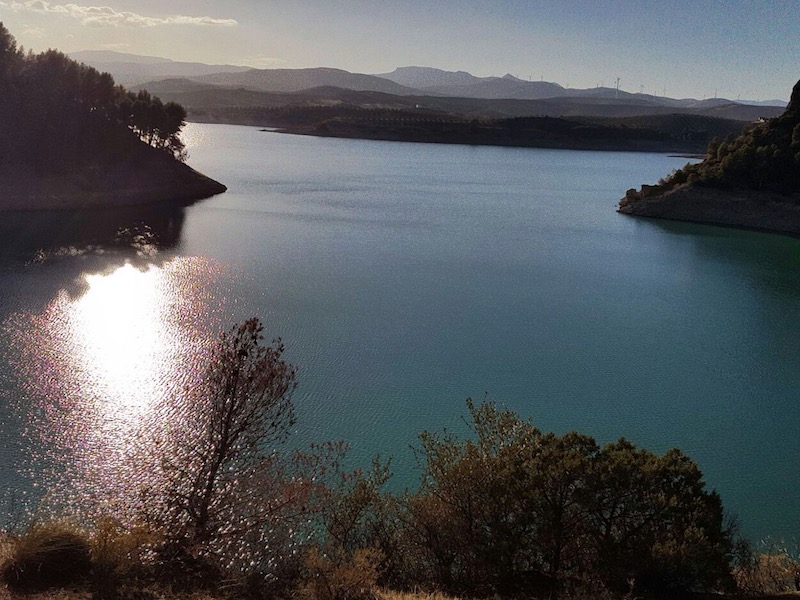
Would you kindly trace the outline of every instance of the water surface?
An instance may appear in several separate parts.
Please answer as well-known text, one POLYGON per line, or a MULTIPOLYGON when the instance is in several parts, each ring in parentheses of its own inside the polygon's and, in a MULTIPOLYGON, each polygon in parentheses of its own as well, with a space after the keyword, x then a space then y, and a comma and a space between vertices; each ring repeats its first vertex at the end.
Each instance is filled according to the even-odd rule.
POLYGON ((421 429, 461 428, 465 397, 495 399, 551 431, 581 430, 605 442, 624 436, 657 452, 677 445, 698 461, 708 480, 751 534, 791 537, 800 525, 799 449, 800 341, 793 326, 800 321, 800 244, 793 238, 697 225, 641 220, 616 214, 613 207, 626 189, 659 178, 686 161, 664 155, 410 144, 288 136, 245 127, 191 124, 186 130, 191 165, 228 185, 229 192, 187 208, 87 219, 81 215, 9 219, 0 246, 0 318, 4 331, 0 372, 1 445, 7 458, 0 475, 13 489, 31 441, 51 435, 53 447, 75 448, 73 460, 88 460, 154 398, 175 393, 192 377, 191 366, 217 331, 250 316, 260 316, 271 335, 283 337, 289 359, 299 366, 295 442, 344 438, 353 444, 352 460, 364 463, 375 453, 392 454, 398 481, 413 482, 415 461, 409 447, 421 429))

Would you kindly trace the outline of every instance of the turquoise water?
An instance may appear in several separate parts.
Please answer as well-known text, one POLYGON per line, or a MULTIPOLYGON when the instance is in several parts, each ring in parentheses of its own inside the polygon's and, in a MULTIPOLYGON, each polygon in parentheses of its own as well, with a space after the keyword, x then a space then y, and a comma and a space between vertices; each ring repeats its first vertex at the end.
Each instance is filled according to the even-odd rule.
POLYGON ((263 319, 270 335, 283 337, 289 359, 298 366, 296 443, 342 438, 353 444, 352 460, 364 464, 376 453, 393 455, 397 484, 412 483, 416 474, 411 446, 422 429, 461 428, 465 397, 488 397, 529 417, 541 428, 561 432, 575 428, 606 442, 621 436, 659 452, 676 445, 698 461, 709 482, 751 535, 791 537, 800 529, 800 414, 796 407, 800 390, 800 240, 761 233, 637 219, 616 214, 614 207, 627 188, 654 181, 686 161, 665 155, 409 144, 287 136, 245 127, 191 124, 186 130, 191 166, 229 185, 229 192, 186 209, 86 218, 15 217, 4 222, 0 247, 0 317, 4 331, 0 372, 3 463, 0 478, 21 486, 15 472, 31 452, 31 430, 74 428, 62 444, 85 447, 109 436, 153 397, 179 387, 193 352, 221 328, 253 315, 263 319), (118 350, 118 339, 134 340, 118 350))

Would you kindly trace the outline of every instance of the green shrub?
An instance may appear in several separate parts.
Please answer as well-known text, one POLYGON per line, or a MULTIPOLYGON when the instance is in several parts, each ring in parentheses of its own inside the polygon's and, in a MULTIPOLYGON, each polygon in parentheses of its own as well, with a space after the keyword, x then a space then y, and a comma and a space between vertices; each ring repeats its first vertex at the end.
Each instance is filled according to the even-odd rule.
POLYGON ((674 448, 661 456, 639 448, 624 439, 601 447, 590 437, 573 432, 560 435, 542 432, 515 414, 486 403, 478 405, 469 402, 473 435, 469 440, 446 434, 423 433, 420 452, 424 467, 422 487, 407 498, 407 512, 401 518, 406 544, 398 555, 411 558, 415 582, 451 592, 475 595, 534 593, 546 595, 568 590, 579 581, 596 581, 612 592, 625 593, 633 579, 637 591, 715 591, 730 583, 731 534, 723 523, 722 505, 717 493, 705 491, 701 472, 693 461, 674 448))

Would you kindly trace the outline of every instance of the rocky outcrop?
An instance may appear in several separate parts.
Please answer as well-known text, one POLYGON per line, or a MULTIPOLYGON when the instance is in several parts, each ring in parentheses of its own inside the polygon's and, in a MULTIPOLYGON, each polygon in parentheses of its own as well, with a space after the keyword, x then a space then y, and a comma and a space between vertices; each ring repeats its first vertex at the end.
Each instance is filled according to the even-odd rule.
POLYGON ((10 164, 0 166, 0 211, 17 210, 65 210, 120 207, 150 204, 189 204, 194 201, 224 192, 227 188, 220 183, 200 173, 162 152, 151 152, 132 160, 110 165, 88 166, 62 173, 38 173, 28 165, 10 164))
POLYGON ((689 185, 684 185, 662 193, 657 186, 643 186, 641 191, 630 189, 619 203, 618 212, 632 215, 756 229, 795 234, 800 234, 800 194, 787 195, 749 190, 727 190, 689 185))
POLYGON ((796 234, 800 234, 800 80, 793 88, 790 101, 784 113, 779 117, 762 122, 747 129, 738 138, 710 144, 707 158, 700 163, 685 166, 655 186, 642 185, 641 190, 630 189, 619 203, 619 212, 633 215, 744 227, 796 234))

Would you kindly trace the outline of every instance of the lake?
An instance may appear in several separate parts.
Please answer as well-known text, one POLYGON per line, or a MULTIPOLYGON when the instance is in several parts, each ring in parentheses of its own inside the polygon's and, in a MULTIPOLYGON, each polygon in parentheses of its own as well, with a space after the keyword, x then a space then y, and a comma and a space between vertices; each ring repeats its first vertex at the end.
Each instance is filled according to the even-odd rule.
POLYGON ((0 420, 0 477, 9 506, 19 501, 44 463, 57 470, 61 461, 113 460, 113 448, 153 400, 179 391, 192 377, 191 364, 218 332, 253 315, 263 319, 269 336, 282 337, 288 359, 298 366, 294 444, 343 438, 352 444, 351 462, 366 465, 373 454, 392 455, 397 485, 412 484, 418 474, 411 446, 422 429, 464 431, 465 398, 488 398, 519 412, 544 430, 579 430, 605 442, 623 436, 658 453, 676 445, 698 461, 708 481, 751 536, 792 538, 800 528, 800 335, 800 240, 769 234, 626 217, 615 213, 616 202, 628 188, 655 181, 687 161, 666 155, 414 144, 288 136, 247 127, 189 124, 185 136, 193 167, 226 184, 230 191, 185 209, 133 210, 120 214, 3 215, 0 227, 0 420))

